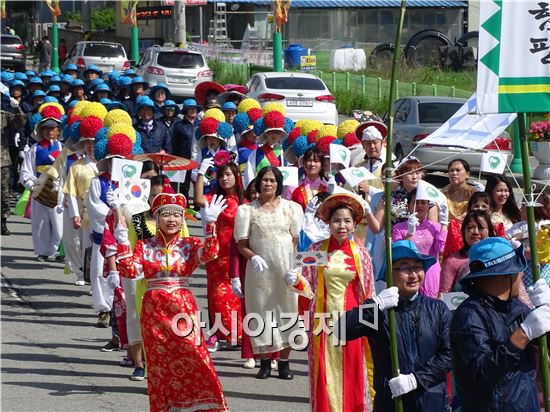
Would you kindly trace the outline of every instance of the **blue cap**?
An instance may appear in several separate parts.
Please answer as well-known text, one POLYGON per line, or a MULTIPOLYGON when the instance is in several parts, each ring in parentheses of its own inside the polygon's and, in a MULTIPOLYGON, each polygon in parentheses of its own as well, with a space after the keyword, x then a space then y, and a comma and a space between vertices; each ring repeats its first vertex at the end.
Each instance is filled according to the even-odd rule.
POLYGON ((37 76, 36 75, 36 72, 33 70, 27 70, 25 73, 28 78, 33 77, 37 76))
POLYGON ((95 88, 95 92, 104 91, 111 93, 111 89, 110 89, 109 85, 103 82, 101 83, 99 83, 95 88))
POLYGON ((73 77, 70 75, 66 74, 62 74, 61 76, 60 74, 60 83, 67 83, 70 85, 71 85, 73 81, 73 77))
POLYGON ((68 103, 67 108, 69 109, 75 106, 79 101, 77 100, 72 100, 68 103))
POLYGON ((29 80, 29 85, 34 84, 38 84, 43 85, 43 82, 41 78, 37 76, 33 77, 29 80))
POLYGON ((46 96, 43 101, 43 103, 58 103, 58 99, 52 96, 46 96))
POLYGON ((107 107, 112 104, 112 100, 108 98, 102 98, 98 101, 102 104, 107 107))
POLYGON ((89 85, 89 90, 93 91, 99 84, 103 84, 104 83, 103 79, 99 78, 96 78, 92 80, 89 85))
POLYGON ((201 108, 201 107, 194 98, 190 98, 185 100, 184 99, 182 111, 183 112, 187 109, 193 107, 198 109, 196 110, 200 110, 201 108))
POLYGON ((180 110, 178 105, 177 105, 175 101, 168 99, 164 102, 163 106, 160 107, 160 110, 163 111, 168 108, 171 108, 175 110, 176 112, 176 114, 178 114, 180 110))
POLYGON ((66 65, 62 72, 65 73, 67 73, 69 71, 74 71, 79 72, 79 70, 76 64, 72 63, 70 63, 66 65))
POLYGON ((86 77, 87 73, 88 72, 92 71, 96 73, 100 76, 102 75, 102 71, 101 70, 97 65, 93 64, 87 66, 83 73, 84 77, 86 77))
POLYGON ((141 76, 137 76, 132 79, 132 85, 139 84, 143 84, 144 89, 146 89, 148 88, 148 84, 141 76))
POLYGON ((60 92, 60 87, 58 85, 54 84, 55 85, 51 85, 48 90, 48 93, 56 92, 60 92))
POLYGON ((167 85, 163 82, 159 82, 149 90, 149 95, 153 98, 156 91, 161 89, 165 91, 167 98, 169 98, 171 94, 170 90, 169 90, 167 85))
POLYGON ((524 253, 524 249, 523 245, 515 249, 511 245, 510 241, 500 237, 491 237, 482 240, 470 247, 468 252, 469 260, 470 273, 459 281, 463 285, 473 279, 481 277, 501 275, 513 275, 523 271, 527 268, 527 262, 524 253))
POLYGON ((57 74, 52 70, 48 69, 49 70, 45 70, 40 73, 40 77, 51 77, 57 74))
POLYGON ((5 83, 11 81, 13 78, 14 80, 14 74, 11 72, 6 71, 2 71, 0 75, 0 78, 3 83, 5 83))
POLYGON ((84 81, 80 79, 74 79, 72 82, 71 86, 72 88, 79 87, 85 88, 86 87, 84 81))
POLYGON ((48 86, 52 85, 53 84, 59 84, 61 80, 60 76, 56 75, 53 75, 48 82, 48 86))
POLYGON ((117 83, 118 87, 130 87, 132 83, 132 79, 130 77, 123 75, 125 76, 119 76, 117 79, 117 83))
MULTIPOLYGON (((115 109, 120 109, 125 111, 128 112, 128 108, 126 105, 119 101, 111 100, 111 102, 107 107, 107 108, 109 111, 115 109)), ((103 100, 105 99, 100 99, 103 100)))
POLYGON ((131 69, 126 69, 123 73, 124 76, 137 76, 137 72, 136 74, 135 70, 131 69))
POLYGON ((155 106, 153 101, 147 96, 139 96, 141 97, 136 100, 136 115, 140 110, 145 107, 151 107, 155 112, 155 106))
POLYGON ((117 78, 117 77, 121 75, 121 72, 118 70, 113 70, 107 74, 107 77, 110 82, 117 78))
POLYGON ((46 93, 44 91, 40 90, 37 90, 32 94, 31 99, 32 100, 33 100, 38 97, 46 97, 46 93))
POLYGON ((410 258, 416 260, 422 261, 424 265, 424 271, 427 272, 430 267, 436 263, 436 259, 432 256, 426 255, 419 253, 416 245, 412 241, 408 240, 400 240, 392 243, 392 262, 395 262, 401 259, 410 258))
POLYGON ((237 111, 237 106, 232 102, 225 102, 222 107, 222 111, 228 111, 232 110, 237 111))
POLYGON ((9 88, 10 90, 15 87, 19 87, 21 88, 23 92, 23 96, 26 96, 28 93, 28 91, 24 83, 20 80, 14 80, 10 83, 9 88))
POLYGON ((26 74, 21 72, 16 72, 14 76, 14 78, 15 80, 26 81, 28 80, 28 78, 26 74))

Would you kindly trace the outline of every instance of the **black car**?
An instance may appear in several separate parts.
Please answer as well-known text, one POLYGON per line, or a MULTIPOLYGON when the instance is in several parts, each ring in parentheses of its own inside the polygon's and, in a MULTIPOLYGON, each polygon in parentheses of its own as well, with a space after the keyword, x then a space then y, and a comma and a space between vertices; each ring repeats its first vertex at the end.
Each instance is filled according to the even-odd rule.
POLYGON ((26 68, 26 48, 19 36, 6 34, 2 34, 0 41, 1 48, 0 55, 1 68, 11 68, 16 71, 25 72, 26 68))

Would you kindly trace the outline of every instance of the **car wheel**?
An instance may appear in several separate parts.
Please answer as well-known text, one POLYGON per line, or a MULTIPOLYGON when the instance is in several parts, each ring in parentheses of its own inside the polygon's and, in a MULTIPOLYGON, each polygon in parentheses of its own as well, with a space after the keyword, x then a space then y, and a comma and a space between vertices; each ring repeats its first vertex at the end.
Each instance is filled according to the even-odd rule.
POLYGON ((396 159, 399 163, 404 158, 404 154, 402 146, 399 144, 395 147, 394 151, 395 157, 396 155, 396 159))

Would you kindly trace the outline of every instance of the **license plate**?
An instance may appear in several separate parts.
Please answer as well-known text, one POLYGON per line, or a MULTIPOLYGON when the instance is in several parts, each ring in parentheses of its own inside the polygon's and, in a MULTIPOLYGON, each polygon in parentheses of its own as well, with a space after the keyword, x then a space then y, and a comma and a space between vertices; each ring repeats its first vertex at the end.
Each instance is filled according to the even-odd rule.
POLYGON ((189 84, 191 80, 187 78, 179 77, 169 77, 168 76, 167 81, 171 83, 185 84, 189 84))
POLYGON ((313 105, 313 101, 307 100, 291 100, 287 99, 286 101, 286 105, 289 107, 312 107, 313 105))
POLYGON ((103 71, 101 72, 107 73, 113 71, 114 67, 114 66, 99 65, 98 67, 103 71))

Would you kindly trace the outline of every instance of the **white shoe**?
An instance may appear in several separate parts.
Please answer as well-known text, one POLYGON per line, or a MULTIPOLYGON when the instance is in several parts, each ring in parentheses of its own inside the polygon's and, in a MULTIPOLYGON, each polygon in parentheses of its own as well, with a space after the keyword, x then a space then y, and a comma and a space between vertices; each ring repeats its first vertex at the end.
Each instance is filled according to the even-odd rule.
POLYGON ((83 280, 77 280, 74 284, 77 286, 85 286, 85 281, 83 280))
POLYGON ((276 360, 272 360, 271 363, 271 369, 274 370, 278 370, 278 361, 276 360))
POLYGON ((253 358, 249 358, 244 362, 242 367, 246 369, 254 369, 256 365, 256 360, 253 358))

